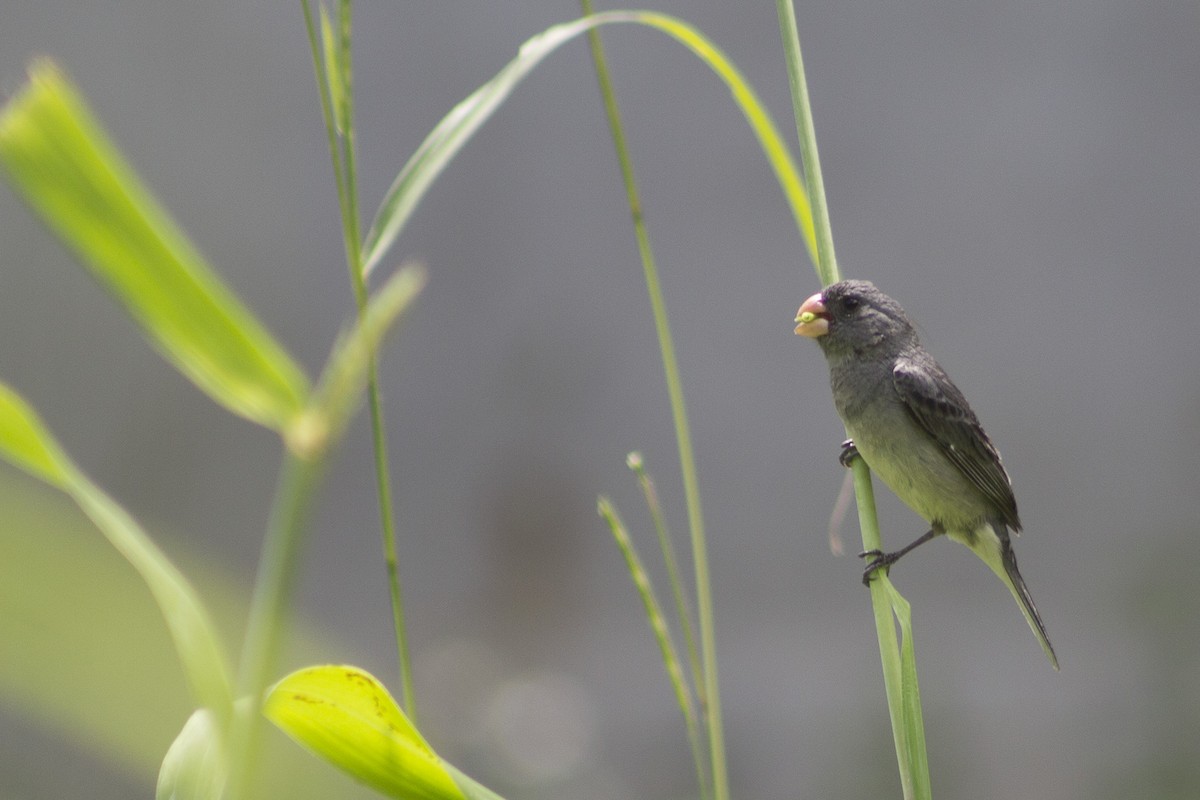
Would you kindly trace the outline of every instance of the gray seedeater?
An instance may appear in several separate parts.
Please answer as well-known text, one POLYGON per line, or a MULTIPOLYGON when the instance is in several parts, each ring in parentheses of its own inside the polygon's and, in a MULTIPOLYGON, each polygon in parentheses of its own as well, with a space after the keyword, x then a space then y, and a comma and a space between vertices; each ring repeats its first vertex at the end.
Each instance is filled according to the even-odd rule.
POLYGON ((1038 611, 1018 569, 1009 533, 1022 530, 1010 479, 995 448, 960 390, 920 343, 913 326, 898 303, 867 281, 847 280, 833 284, 806 300, 797 312, 795 333, 816 339, 827 359, 835 405, 851 438, 841 459, 847 464, 857 453, 894 493, 932 526, 930 530, 911 544, 893 553, 871 552, 863 581, 917 546, 941 534, 970 547, 1009 588, 1054 668, 1058 669, 1057 659, 1038 611))

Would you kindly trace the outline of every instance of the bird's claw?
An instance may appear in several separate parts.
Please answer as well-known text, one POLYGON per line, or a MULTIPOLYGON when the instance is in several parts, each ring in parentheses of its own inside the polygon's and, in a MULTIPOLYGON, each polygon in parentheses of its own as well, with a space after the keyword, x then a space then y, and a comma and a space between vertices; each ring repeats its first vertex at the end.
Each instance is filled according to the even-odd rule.
POLYGON ((854 443, 853 439, 848 439, 841 443, 841 451, 838 458, 839 462, 843 467, 850 468, 851 464, 855 458, 859 457, 859 453, 854 443))
POLYGON ((890 554, 878 549, 873 549, 862 552, 857 555, 861 558, 868 558, 872 559, 865 566, 862 577, 862 581, 864 585, 869 587, 871 579, 877 571, 883 570, 886 575, 889 566, 899 559, 899 554, 893 553, 890 554))

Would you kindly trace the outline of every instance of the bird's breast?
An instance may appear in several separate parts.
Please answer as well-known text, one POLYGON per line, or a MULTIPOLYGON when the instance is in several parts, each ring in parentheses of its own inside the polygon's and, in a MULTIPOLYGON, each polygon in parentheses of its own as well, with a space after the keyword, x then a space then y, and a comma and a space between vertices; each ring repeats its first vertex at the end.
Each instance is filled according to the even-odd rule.
POLYGON ((831 375, 837 409, 860 454, 874 473, 906 504, 927 521, 948 530, 971 530, 988 514, 988 505, 978 490, 943 453, 939 445, 913 418, 892 384, 891 369, 874 369, 833 371, 831 375))

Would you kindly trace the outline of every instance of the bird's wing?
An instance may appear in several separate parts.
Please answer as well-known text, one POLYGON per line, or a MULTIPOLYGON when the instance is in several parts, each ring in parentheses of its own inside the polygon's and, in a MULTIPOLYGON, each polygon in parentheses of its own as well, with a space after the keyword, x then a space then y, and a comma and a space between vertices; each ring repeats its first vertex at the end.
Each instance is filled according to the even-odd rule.
POLYGON ((893 370, 893 383, 912 418, 934 438, 945 456, 997 507, 1001 520, 1016 532, 1021 528, 1010 479, 1001 462, 1000 456, 981 426, 962 393, 928 354, 920 354, 898 358, 893 370))

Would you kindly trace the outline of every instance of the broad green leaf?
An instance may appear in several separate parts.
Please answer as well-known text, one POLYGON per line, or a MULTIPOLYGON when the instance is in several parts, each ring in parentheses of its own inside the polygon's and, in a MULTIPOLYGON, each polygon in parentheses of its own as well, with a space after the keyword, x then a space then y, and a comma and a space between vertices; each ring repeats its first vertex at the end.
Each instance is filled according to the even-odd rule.
POLYGON ((355 667, 330 665, 305 668, 286 677, 269 690, 263 706, 264 714, 290 737, 358 780, 391 797, 419 800, 463 800, 467 798, 444 764, 404 714, 384 686, 368 673, 355 667))
POLYGON ((678 19, 663 14, 641 11, 610 11, 551 27, 522 45, 516 58, 507 64, 499 73, 452 109, 429 134, 398 175, 381 204, 363 245, 363 268, 369 273, 388 251, 433 181, 531 70, 558 47, 593 28, 611 23, 636 23, 659 29, 686 46, 725 82, 753 130, 779 181, 815 263, 815 238, 811 210, 799 172, 770 115, 747 82, 723 53, 696 29, 678 19))
POLYGON ((212 709, 223 724, 229 719, 231 694, 227 665, 212 622, 191 585, 127 512, 85 477, 70 460, 27 403, 8 387, 0 383, 0 457, 69 494, 113 545, 135 568, 150 589, 163 614, 198 705, 212 709))
POLYGON ((309 386, 299 367, 207 265, 204 259, 143 185, 113 145, 67 78, 51 62, 34 63, 30 81, 0 113, 0 163, 17 193, 78 256, 95 278, 116 297, 165 357, 212 398, 235 413, 279 431, 304 405, 309 386))
POLYGON ((214 715, 208 709, 199 709, 192 714, 168 750, 161 765, 156 788, 156 800, 220 800, 227 778, 227 764, 221 742, 220 728, 214 715))
POLYGON ((370 297, 366 311, 350 330, 338 339, 313 398, 311 406, 288 433, 288 442, 293 451, 303 455, 317 454, 331 441, 337 440, 355 410, 365 388, 371 362, 384 337, 400 315, 410 304, 426 283, 427 273, 420 265, 409 265, 402 268, 370 297))

